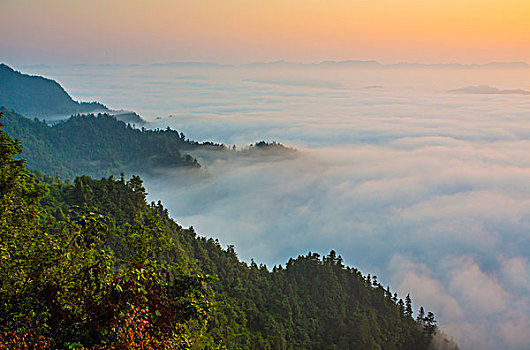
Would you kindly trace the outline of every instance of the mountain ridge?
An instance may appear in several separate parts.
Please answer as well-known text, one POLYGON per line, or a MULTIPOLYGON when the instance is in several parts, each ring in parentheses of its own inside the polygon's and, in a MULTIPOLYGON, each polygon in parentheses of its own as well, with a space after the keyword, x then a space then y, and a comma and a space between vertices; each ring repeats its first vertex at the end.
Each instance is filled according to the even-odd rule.
POLYGON ((68 183, 38 172, 28 173, 23 161, 12 158, 21 151, 21 144, 0 131, 0 198, 5 205, 0 206, 0 348, 5 349, 27 348, 52 349, 132 349, 134 340, 143 341, 141 349, 255 349, 284 350, 307 349, 427 350, 441 335, 444 349, 457 349, 437 328, 434 314, 421 308, 414 319, 410 295, 403 300, 379 283, 376 276, 363 276, 358 269, 344 265, 342 257, 332 250, 325 256, 309 252, 270 270, 264 265, 240 261, 232 245, 223 250, 216 239, 198 236, 192 227, 185 229, 174 221, 160 202, 148 204, 142 179, 133 175, 130 180, 110 177, 97 180, 83 175, 68 183))
MULTIPOLYGON (((144 64, 94 63, 73 64, 65 66, 74 67, 179 67, 198 67, 223 68, 241 68, 264 67, 346 67, 350 66, 378 68, 409 69, 499 69, 507 68, 510 69, 525 69, 530 68, 530 64, 524 61, 493 61, 485 63, 461 63, 457 62, 441 63, 428 63, 403 61, 392 63, 382 63, 376 60, 347 59, 337 60, 328 59, 317 62, 296 62, 285 60, 263 61, 235 64, 198 61, 181 61, 159 62, 144 64)), ((44 64, 23 65, 21 68, 36 68, 51 69, 54 67, 44 64)))
POLYGON ((144 123, 143 119, 134 112, 126 111, 113 111, 103 104, 95 101, 89 102, 79 102, 74 100, 67 92, 61 84, 54 80, 38 75, 31 75, 20 72, 3 63, 0 63, 0 105, 17 112, 28 117, 51 120, 61 120, 75 114, 98 113, 109 113, 124 121, 140 125, 144 123))

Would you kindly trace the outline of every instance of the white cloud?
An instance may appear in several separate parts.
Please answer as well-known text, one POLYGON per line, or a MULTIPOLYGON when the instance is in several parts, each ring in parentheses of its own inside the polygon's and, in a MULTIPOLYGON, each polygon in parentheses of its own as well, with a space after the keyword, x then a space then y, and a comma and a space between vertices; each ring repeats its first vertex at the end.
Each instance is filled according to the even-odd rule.
POLYGON ((152 126, 164 128, 169 124, 193 139, 245 144, 264 139, 279 141, 300 149, 298 157, 290 158, 201 160, 210 176, 197 178, 171 172, 145 181, 151 199, 163 201, 173 217, 186 226, 193 225, 200 234, 218 237, 223 245, 234 244, 241 258, 272 264, 284 263, 288 258, 311 250, 325 254, 331 249, 337 250, 347 262, 367 273, 377 274, 380 281, 403 294, 410 292, 416 305, 422 304, 437 314, 439 323, 448 334, 454 337, 462 349, 529 349, 530 339, 526 336, 530 315, 530 235, 530 130, 528 97, 520 95, 454 95, 446 92, 462 86, 495 85, 502 89, 529 89, 530 71, 397 70, 361 71, 319 69, 291 71, 243 69, 210 69, 202 68, 171 68, 114 69, 110 72, 93 70, 80 79, 66 69, 57 76, 66 87, 78 84, 78 92, 91 91, 90 101, 101 95, 109 106, 134 109, 154 121, 152 126), (274 82, 327 82, 306 88, 301 84, 255 84, 249 80, 274 82), (377 89, 364 89, 373 85, 384 86, 377 89), (154 120, 171 114, 171 118, 154 120))
POLYGON ((495 277, 485 272, 469 257, 461 256, 448 263, 453 266, 451 270, 451 275, 448 288, 462 303, 478 317, 490 317, 507 310, 507 304, 509 300, 509 295, 503 288, 495 277))

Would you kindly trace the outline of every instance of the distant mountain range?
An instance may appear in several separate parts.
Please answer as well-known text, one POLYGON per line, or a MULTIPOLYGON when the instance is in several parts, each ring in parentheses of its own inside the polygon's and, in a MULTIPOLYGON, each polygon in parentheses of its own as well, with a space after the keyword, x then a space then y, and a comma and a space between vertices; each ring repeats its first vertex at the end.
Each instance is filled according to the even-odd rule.
POLYGON ((450 93, 461 94, 477 94, 498 95, 508 95, 512 94, 521 95, 530 95, 530 91, 521 89, 501 89, 487 85, 479 85, 475 86, 471 86, 450 90, 449 91, 450 93))
MULTIPOLYGON (((403 62, 386 64, 373 60, 326 60, 315 63, 305 63, 293 62, 281 60, 266 62, 257 62, 237 65, 209 62, 179 61, 174 62, 143 64, 75 64, 70 67, 168 67, 211 68, 234 68, 285 67, 297 68, 298 67, 339 67, 362 68, 401 69, 525 69, 530 68, 530 64, 523 62, 491 62, 483 64, 441 63, 434 63, 430 64, 424 63, 403 62)), ((52 69, 52 66, 41 64, 31 65, 21 66, 21 68, 32 69, 52 69)))
POLYGON ((125 122, 137 124, 143 124, 144 122, 142 118, 134 112, 126 111, 114 111, 99 102, 80 102, 73 100, 60 84, 53 80, 38 76, 33 76, 21 73, 4 64, 0 64, 0 105, 24 115, 28 117, 51 120, 65 119, 74 114, 99 113, 108 113, 125 122))
POLYGON ((340 61, 328 60, 317 63, 294 63, 281 60, 281 61, 268 62, 264 63, 256 63, 241 65, 241 67, 279 66, 294 67, 298 66, 317 67, 347 67, 370 68, 386 68, 409 69, 492 69, 498 69, 502 68, 517 69, 530 68, 529 64, 525 62, 492 62, 485 64, 472 64, 450 63, 443 63, 429 64, 404 62, 389 64, 383 64, 374 60, 338 60, 340 61))
MULTIPOLYGON (((387 64, 381 63, 375 60, 326 60, 316 63, 303 63, 278 60, 279 61, 261 62, 257 62, 237 65, 227 64, 222 64, 211 62, 178 61, 174 62, 158 63, 154 63, 145 65, 141 64, 76 64, 71 66, 76 67, 87 67, 91 66, 98 67, 144 67, 148 66, 155 67, 199 67, 222 68, 269 67, 349 67, 375 68, 430 69, 519 69, 530 68, 530 64, 518 61, 512 62, 491 62, 482 64, 444 63, 434 63, 430 64, 424 63, 403 62, 387 64)), ((31 65, 21 67, 31 69, 37 68, 50 69, 51 66, 42 64, 38 65, 31 65)))

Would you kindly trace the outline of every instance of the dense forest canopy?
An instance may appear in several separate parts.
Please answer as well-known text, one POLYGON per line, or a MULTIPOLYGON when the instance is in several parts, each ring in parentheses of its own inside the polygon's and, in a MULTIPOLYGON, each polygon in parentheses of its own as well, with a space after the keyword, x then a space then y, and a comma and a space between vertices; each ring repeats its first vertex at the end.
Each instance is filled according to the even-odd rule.
POLYGON ((29 119, 13 111, 0 107, 0 111, 4 113, 3 123, 6 131, 13 137, 19 139, 24 145, 22 156, 27 160, 30 168, 39 170, 47 174, 57 175, 64 180, 72 180, 80 174, 98 177, 124 174, 152 174, 161 169, 195 169, 201 166, 189 152, 199 154, 206 159, 218 159, 222 157, 244 156, 259 154, 260 158, 267 156, 289 155, 295 153, 295 150, 274 142, 259 141, 253 145, 238 149, 213 142, 199 142, 188 139, 183 133, 169 128, 163 129, 138 129, 117 119, 113 116, 106 114, 75 115, 64 121, 49 125, 43 121, 29 119))
POLYGON ((29 348, 152 349, 163 348, 184 349, 427 349, 437 331, 434 315, 421 309, 414 316, 410 296, 403 299, 378 282, 376 276, 364 276, 356 269, 344 265, 341 257, 334 250, 324 256, 311 252, 270 270, 265 266, 240 261, 233 246, 223 249, 215 239, 197 236, 193 228, 183 228, 174 221, 160 202, 148 204, 142 180, 136 175, 126 181, 124 177, 106 177, 96 180, 86 176, 77 177, 73 183, 66 183, 39 171, 32 173, 26 169, 25 160, 15 158, 22 150, 22 145, 0 129, 0 260, 0 349, 20 348, 25 343, 29 348))
POLYGON ((23 156, 32 168, 40 170, 48 174, 57 174, 63 179, 73 179, 76 175, 83 174, 97 177, 113 175, 118 175, 122 172, 130 174, 135 172, 144 174, 162 167, 199 167, 197 161, 189 155, 181 154, 179 150, 186 141, 181 138, 184 136, 172 130, 161 130, 136 129, 108 114, 88 115, 76 115, 64 122, 60 122, 51 126, 41 121, 28 119, 16 113, 3 108, 4 118, 3 122, 7 132, 23 142, 25 146, 23 156))

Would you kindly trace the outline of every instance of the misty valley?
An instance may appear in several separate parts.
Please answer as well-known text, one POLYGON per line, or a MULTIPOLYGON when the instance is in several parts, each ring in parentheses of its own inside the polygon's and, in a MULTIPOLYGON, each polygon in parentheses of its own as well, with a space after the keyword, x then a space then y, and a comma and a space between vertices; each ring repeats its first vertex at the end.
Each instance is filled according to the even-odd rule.
POLYGON ((528 67, 493 65, 458 66, 390 65, 362 61, 330 62, 306 65, 282 62, 235 66, 181 63, 163 65, 26 67, 31 75, 0 65, 0 199, 0 349, 19 348, 23 344, 32 349, 412 349, 524 348, 527 341, 522 331, 530 315, 528 249, 530 164, 525 151, 530 130, 526 122, 529 88, 519 82, 529 77, 528 67))

